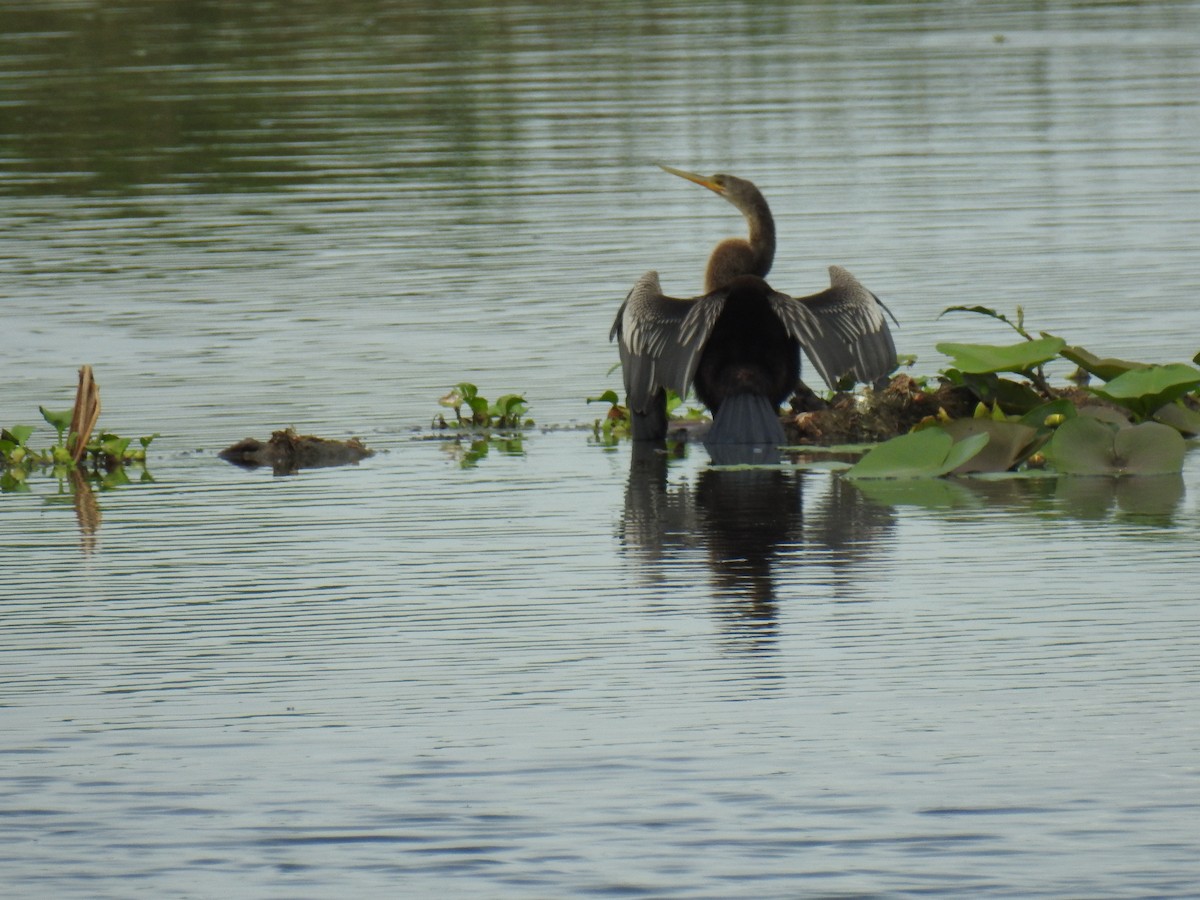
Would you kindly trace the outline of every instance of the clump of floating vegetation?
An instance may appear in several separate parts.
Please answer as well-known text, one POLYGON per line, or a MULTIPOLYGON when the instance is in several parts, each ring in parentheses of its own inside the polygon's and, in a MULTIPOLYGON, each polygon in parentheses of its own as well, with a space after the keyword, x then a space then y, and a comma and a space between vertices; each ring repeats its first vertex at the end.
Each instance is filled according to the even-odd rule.
POLYGON ((494 401, 490 401, 480 394, 476 384, 464 381, 457 384, 438 401, 442 407, 454 411, 454 420, 448 420, 441 412, 433 419, 432 428, 442 437, 448 438, 445 445, 448 453, 464 468, 474 467, 494 449, 503 455, 524 456, 523 430, 534 427, 534 421, 526 416, 529 406, 522 394, 503 394, 494 401))
MULTIPOLYGON (((1159 365, 1100 357, 1051 334, 1031 335, 1025 328, 1020 307, 1015 322, 988 307, 952 307, 945 312, 970 312, 1003 321, 1019 333, 1023 340, 1007 345, 940 343, 936 348, 953 360, 930 392, 925 384, 902 390, 914 403, 932 396, 937 407, 899 434, 869 452, 845 474, 853 479, 931 477, 952 474, 1053 471, 1061 475, 1172 475, 1182 471, 1187 438, 1200 434, 1200 369, 1188 364, 1159 365), (1078 366, 1070 387, 1054 388, 1047 380, 1043 366, 1061 358, 1078 366), (1093 377, 1104 385, 1091 388, 1093 377), (973 408, 964 417, 963 403, 973 408)), ((881 394, 895 393, 899 378, 881 394)))
POLYGON ((454 411, 454 421, 447 421, 443 414, 438 414, 433 421, 433 427, 440 430, 453 429, 474 431, 505 430, 515 430, 534 426, 533 420, 524 417, 529 407, 523 395, 505 393, 492 403, 480 395, 477 386, 468 382, 460 382, 438 401, 441 406, 454 411))
POLYGON ((145 465, 147 448, 158 435, 145 436, 136 440, 103 431, 96 432, 100 411, 99 391, 90 365, 80 368, 76 402, 71 409, 60 411, 39 407, 43 419, 56 430, 57 441, 48 447, 30 444, 36 430, 35 426, 13 425, 0 430, 0 490, 7 492, 27 491, 29 477, 36 472, 48 473, 62 481, 70 477, 73 484, 83 475, 105 487, 130 481, 124 467, 130 464, 141 465, 141 480, 150 480, 145 465))
MULTIPOLYGON (((608 403, 609 407, 602 419, 595 420, 593 427, 593 435, 597 442, 605 446, 614 446, 623 438, 631 437, 631 420, 627 407, 621 404, 618 394, 610 389, 595 397, 587 397, 587 403, 608 403)), ((680 429, 686 430, 687 426, 699 423, 704 415, 703 410, 685 405, 683 400, 675 391, 665 390, 667 418, 680 429)))

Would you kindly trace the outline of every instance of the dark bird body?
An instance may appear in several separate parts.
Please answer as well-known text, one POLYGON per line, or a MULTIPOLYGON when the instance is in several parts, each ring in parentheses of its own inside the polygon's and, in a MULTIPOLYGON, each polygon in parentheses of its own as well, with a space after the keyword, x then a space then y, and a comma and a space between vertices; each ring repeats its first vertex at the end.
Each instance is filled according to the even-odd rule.
POLYGON ((609 337, 618 339, 634 439, 658 440, 666 435, 665 389, 671 389, 682 397, 690 387, 715 417, 706 441, 712 443, 781 443, 784 437, 777 410, 795 388, 800 372, 799 351, 802 347, 831 388, 847 375, 867 383, 889 374, 896 364, 895 349, 879 300, 842 267, 830 267, 831 287, 817 294, 797 299, 774 290, 764 279, 774 260, 775 226, 765 199, 752 183, 726 174, 706 178, 663 166, 665 170, 703 185, 729 200, 745 215, 749 228, 749 240, 733 238, 720 242, 711 254, 705 274, 705 295, 687 300, 663 295, 656 271, 640 277, 619 310, 609 337))

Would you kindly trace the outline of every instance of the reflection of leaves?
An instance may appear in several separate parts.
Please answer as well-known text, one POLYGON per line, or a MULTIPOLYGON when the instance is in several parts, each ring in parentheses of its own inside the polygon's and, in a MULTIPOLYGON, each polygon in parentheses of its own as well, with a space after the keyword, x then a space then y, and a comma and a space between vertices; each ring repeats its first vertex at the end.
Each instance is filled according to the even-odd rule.
POLYGON ((972 487, 958 481, 939 478, 914 478, 905 480, 865 479, 855 482, 855 487, 870 500, 879 504, 893 506, 903 505, 937 509, 948 508, 979 507, 983 503, 972 487))
POLYGON ((1184 495, 1184 483, 1181 475, 1133 476, 1122 478, 1059 478, 1055 496, 1065 511, 1078 518, 1089 519, 1105 519, 1114 503, 1124 513, 1141 516, 1169 517, 1175 513, 1184 495))
POLYGON ((988 441, 988 434, 974 434, 957 443, 950 434, 939 428, 930 428, 903 435, 876 446, 861 460, 846 472, 846 477, 853 479, 894 478, 932 478, 947 474, 965 463, 981 451, 988 441))
POLYGON ((1080 416, 1063 423, 1043 450, 1048 461, 1059 473, 1081 475, 1150 475, 1173 474, 1181 471, 1186 448, 1182 435, 1168 426, 1152 422, 1119 429, 1089 416, 1080 416))
POLYGON ((0 475, 0 492, 5 493, 27 493, 31 490, 26 480, 26 473, 21 469, 4 470, 0 475))
POLYGON ((1200 370, 1186 364, 1171 364, 1130 370, 1111 380, 1102 388, 1093 389, 1094 393, 1131 410, 1140 417, 1148 417, 1161 407, 1178 399, 1200 386, 1200 370))
POLYGON ((978 344, 938 343, 937 350, 954 359, 953 366, 964 373, 974 374, 1005 372, 1025 373, 1055 358, 1066 344, 1064 339, 1053 336, 1048 336, 1036 340, 1019 342, 1015 344, 1002 346, 978 344))

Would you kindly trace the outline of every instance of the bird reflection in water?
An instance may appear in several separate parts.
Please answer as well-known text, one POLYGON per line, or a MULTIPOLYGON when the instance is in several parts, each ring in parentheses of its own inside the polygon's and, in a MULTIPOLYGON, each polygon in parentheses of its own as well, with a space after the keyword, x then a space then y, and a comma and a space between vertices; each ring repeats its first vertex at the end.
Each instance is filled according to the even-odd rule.
POLYGON ((705 468, 694 481, 669 478, 673 457, 661 444, 634 441, 621 528, 623 550, 643 564, 644 574, 652 586, 667 588, 671 579, 671 563, 689 550, 703 550, 712 573, 717 616, 741 650, 762 654, 773 650, 779 627, 777 582, 781 571, 804 564, 822 565, 830 597, 854 600, 856 564, 887 543, 877 539, 892 529, 895 520, 890 508, 870 503, 848 483, 832 477, 814 508, 804 509, 804 471, 785 468, 730 469, 705 468))

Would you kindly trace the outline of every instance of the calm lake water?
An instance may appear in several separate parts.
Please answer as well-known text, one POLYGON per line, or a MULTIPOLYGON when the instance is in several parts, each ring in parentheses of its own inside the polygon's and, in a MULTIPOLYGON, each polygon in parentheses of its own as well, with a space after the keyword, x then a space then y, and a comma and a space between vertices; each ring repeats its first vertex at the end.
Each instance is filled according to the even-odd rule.
POLYGON ((464 446, 422 438, 449 386, 469 379, 487 396, 523 392, 539 425, 582 426, 600 414, 584 400, 620 383, 607 329, 629 285, 652 267, 673 294, 695 294, 710 246, 744 227, 732 207, 654 167, 656 162, 752 178, 773 204, 781 239, 772 283, 800 294, 822 288, 829 263, 844 264, 890 304, 918 374, 938 371, 937 340, 1006 342, 1012 333, 985 319, 937 315, 950 304, 988 304, 1101 354, 1161 362, 1188 361, 1200 347, 1200 4, 894 3, 440 4, 96 3, 0 3, 0 425, 39 423, 38 405, 69 407, 79 364, 95 366, 108 431, 158 434, 145 479, 88 496, 44 476, 0 498, 0 894, 17 897, 1196 896, 1200 874, 1200 454, 1191 453, 1183 478, 1147 483, 1084 479, 948 484, 940 495, 857 489, 827 472, 714 469, 699 446, 678 459, 598 446, 583 427, 535 432, 472 463, 464 446), (214 451, 287 425, 335 438, 357 434, 381 453, 359 466, 281 477, 229 467, 214 451))

